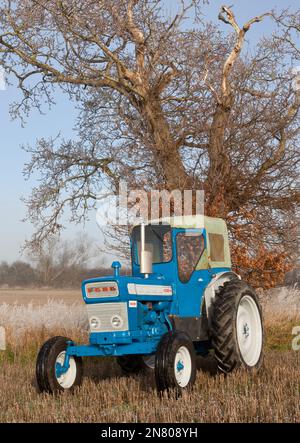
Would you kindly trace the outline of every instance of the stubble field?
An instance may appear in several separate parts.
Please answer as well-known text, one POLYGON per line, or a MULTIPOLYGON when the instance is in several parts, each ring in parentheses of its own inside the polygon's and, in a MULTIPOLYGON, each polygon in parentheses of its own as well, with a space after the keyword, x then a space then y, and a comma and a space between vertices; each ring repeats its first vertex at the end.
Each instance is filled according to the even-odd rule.
POLYGON ((299 302, 299 291, 274 293, 264 298, 264 310, 266 334, 265 359, 264 368, 258 373, 237 372, 225 377, 217 373, 213 360, 198 359, 197 364, 199 369, 195 386, 192 392, 184 394, 182 398, 157 398, 153 374, 150 372, 144 376, 124 377, 113 359, 90 359, 85 361, 85 375, 83 385, 73 395, 65 394, 55 397, 38 393, 35 381, 35 359, 40 345, 48 338, 54 335, 66 335, 82 343, 87 340, 87 320, 84 307, 78 291, 4 291, 0 290, 0 325, 5 327, 7 336, 7 351, 0 351, 0 422, 184 422, 300 422, 300 351, 292 351, 293 327, 300 325, 299 302))

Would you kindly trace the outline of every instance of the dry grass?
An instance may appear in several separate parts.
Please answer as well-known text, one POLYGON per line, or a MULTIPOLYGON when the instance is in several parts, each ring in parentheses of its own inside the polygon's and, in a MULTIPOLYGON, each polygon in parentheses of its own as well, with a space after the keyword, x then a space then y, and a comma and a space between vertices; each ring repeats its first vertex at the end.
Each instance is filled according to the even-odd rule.
POLYGON ((38 289, 21 289, 23 288, 15 289, 16 288, 8 289, 4 289, 0 288, 0 305, 4 303, 11 305, 16 304, 22 305, 26 305, 30 303, 35 306, 46 304, 49 300, 54 301, 60 302, 62 301, 67 304, 73 304, 75 303, 82 304, 81 290, 66 289, 62 290, 52 289, 46 289, 42 288, 38 289))
POLYGON ((300 325, 300 316, 293 309, 291 315, 286 311, 281 315, 279 310, 275 310, 265 307, 266 341, 265 367, 258 373, 237 372, 226 377, 215 374, 215 368, 212 361, 198 360, 199 369, 196 384, 192 392, 184 395, 181 399, 168 398, 160 399, 156 395, 153 374, 147 376, 123 377, 113 358, 85 360, 85 376, 83 386, 73 395, 65 394, 55 398, 48 395, 38 393, 35 384, 35 358, 39 347, 44 340, 53 335, 67 335, 81 342, 87 341, 86 318, 81 306, 76 303, 72 305, 56 302, 52 300, 42 306, 25 305, 21 306, 0 306, 0 324, 7 326, 9 347, 6 352, 0 352, 0 422, 183 422, 300 422, 300 351, 291 351, 292 331, 293 326, 300 325), (18 328, 19 322, 23 327, 18 328))
POLYGON ((1 364, 0 422, 164 422, 300 422, 299 374, 299 353, 290 351, 281 352, 269 351, 266 357, 265 368, 258 374, 236 373, 226 377, 219 375, 213 376, 203 371, 198 371, 196 386, 190 394, 186 394, 179 400, 165 398, 161 400, 157 397, 154 386, 153 374, 147 377, 138 376, 127 378, 123 377, 112 359, 98 360, 94 362, 88 361, 85 367, 86 376, 82 387, 73 395, 64 394, 56 398, 48 395, 37 394, 34 378, 34 363, 31 359, 18 356, 12 361, 5 359, 1 364))

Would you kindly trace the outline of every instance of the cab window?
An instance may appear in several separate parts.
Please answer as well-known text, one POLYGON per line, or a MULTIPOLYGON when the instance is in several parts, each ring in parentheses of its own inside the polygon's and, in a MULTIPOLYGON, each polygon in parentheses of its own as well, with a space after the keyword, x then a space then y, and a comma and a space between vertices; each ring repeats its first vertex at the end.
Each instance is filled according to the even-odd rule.
POLYGON ((219 234, 209 233, 210 253, 210 257, 211 261, 216 262, 224 262, 225 258, 224 257, 224 239, 223 235, 219 234))
MULTIPOLYGON (((171 227, 168 225, 146 225, 145 228, 145 249, 151 251, 153 256, 153 264, 165 263, 172 260, 172 246, 171 227)), ((138 266, 140 263, 140 249, 141 245, 140 238, 140 226, 136 226, 133 230, 132 238, 133 244, 133 257, 134 261, 138 266)))
POLYGON ((177 254, 178 270, 179 278, 183 283, 188 282, 205 248, 205 244, 203 235, 196 233, 187 233, 183 232, 177 234, 176 238, 177 254))

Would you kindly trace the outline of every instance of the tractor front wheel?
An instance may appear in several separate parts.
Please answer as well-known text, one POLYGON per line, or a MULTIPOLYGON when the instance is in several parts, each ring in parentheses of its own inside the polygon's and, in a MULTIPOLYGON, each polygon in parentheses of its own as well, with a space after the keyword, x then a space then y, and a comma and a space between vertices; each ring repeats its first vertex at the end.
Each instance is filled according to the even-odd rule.
POLYGON ((62 373, 61 370, 65 360, 66 350, 70 339, 64 337, 58 336, 50 339, 42 346, 37 357, 36 368, 36 379, 40 392, 46 392, 52 394, 56 394, 65 391, 72 391, 75 387, 80 385, 82 381, 83 371, 82 359, 79 357, 71 356, 69 362, 69 367, 66 372, 62 373))
POLYGON ((214 350, 217 363, 221 372, 228 373, 240 367, 251 370, 260 368, 263 360, 263 348, 264 334, 261 309, 260 305, 254 290, 246 283, 240 280, 232 280, 225 283, 216 293, 213 310, 212 327, 212 346, 214 350))
POLYGON ((157 349, 155 364, 155 376, 157 388, 159 392, 168 391, 174 389, 177 395, 181 394, 183 390, 186 390, 194 384, 196 376, 196 371, 195 352, 193 343, 186 333, 178 331, 170 331, 163 336, 157 349))

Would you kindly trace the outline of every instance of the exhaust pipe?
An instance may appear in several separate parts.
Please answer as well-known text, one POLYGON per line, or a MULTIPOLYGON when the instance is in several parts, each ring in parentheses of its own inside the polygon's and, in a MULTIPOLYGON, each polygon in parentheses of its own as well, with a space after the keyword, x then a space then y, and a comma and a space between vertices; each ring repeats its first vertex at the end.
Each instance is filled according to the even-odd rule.
POLYGON ((152 252, 148 250, 146 250, 145 243, 145 224, 141 222, 141 227, 140 236, 141 240, 140 261, 140 272, 145 275, 146 279, 152 272, 152 261, 153 257, 152 256, 152 252))

